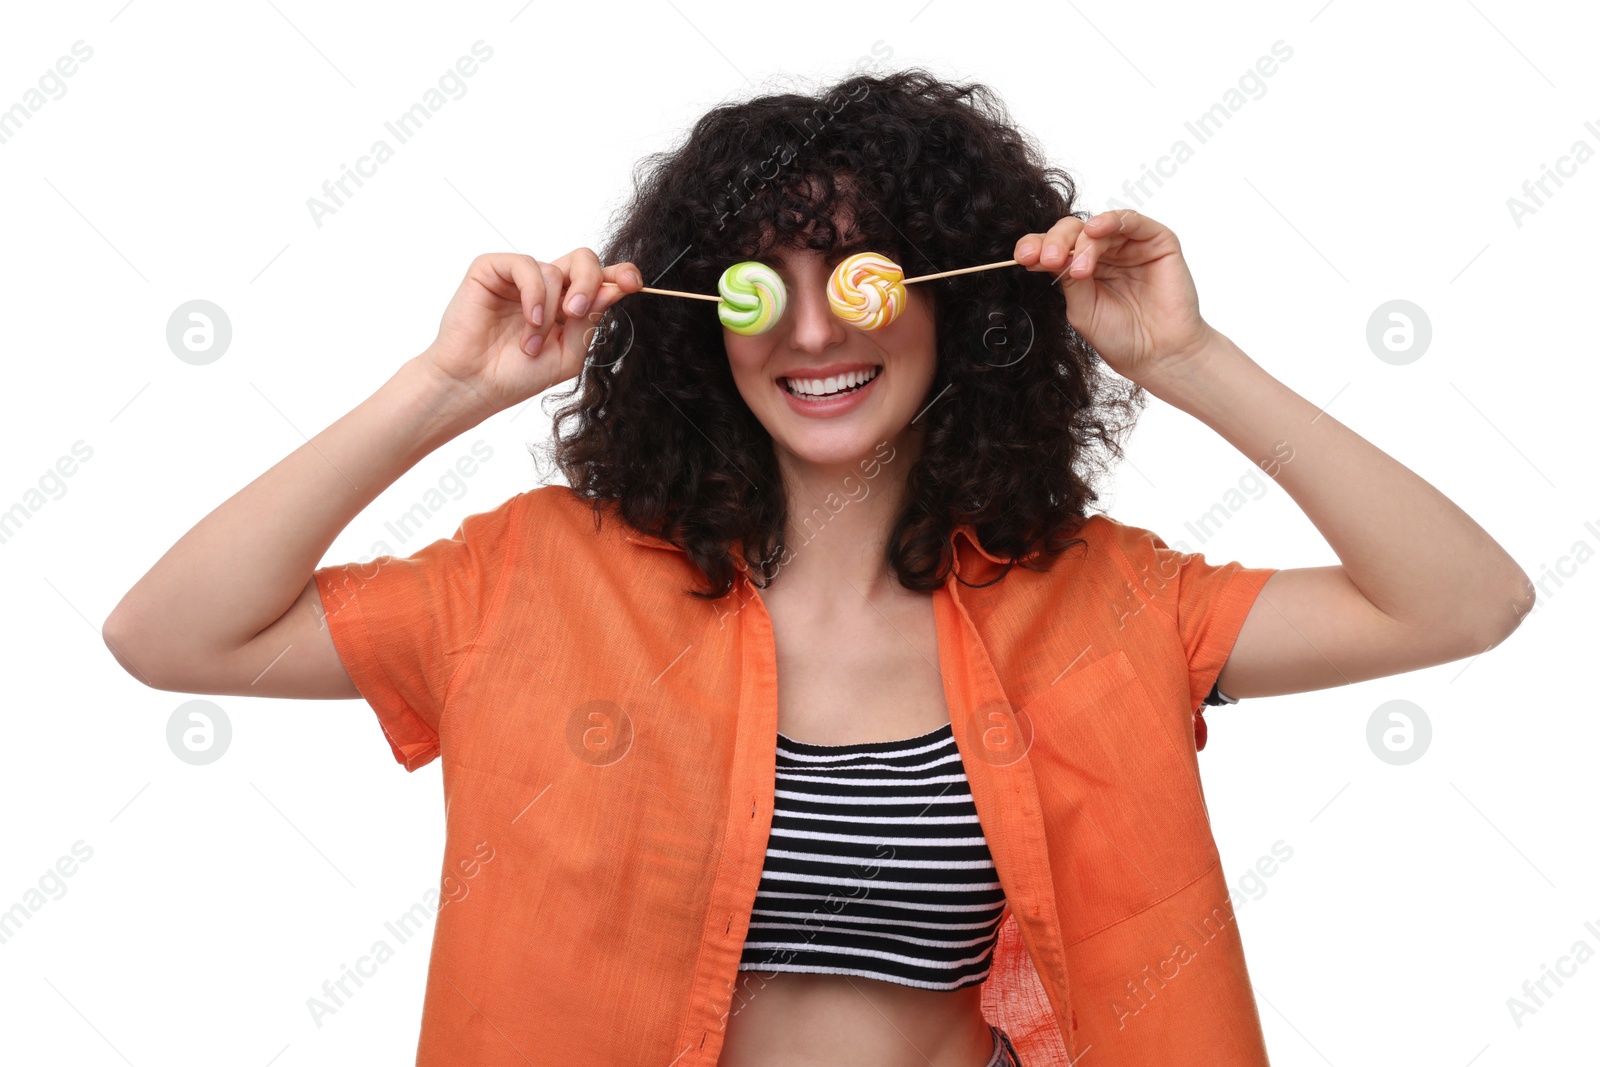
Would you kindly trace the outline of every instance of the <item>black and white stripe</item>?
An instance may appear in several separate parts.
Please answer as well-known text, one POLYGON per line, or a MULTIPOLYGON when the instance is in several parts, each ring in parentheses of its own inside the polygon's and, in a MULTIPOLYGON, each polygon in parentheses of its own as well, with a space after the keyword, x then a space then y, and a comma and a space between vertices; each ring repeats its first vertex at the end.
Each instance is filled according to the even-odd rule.
POLYGON ((922 988, 947 991, 979 983, 986 979, 1005 899, 978 818, 950 723, 910 739, 839 746, 811 745, 778 734, 774 812, 765 861, 739 966, 743 970, 857 975, 922 988))

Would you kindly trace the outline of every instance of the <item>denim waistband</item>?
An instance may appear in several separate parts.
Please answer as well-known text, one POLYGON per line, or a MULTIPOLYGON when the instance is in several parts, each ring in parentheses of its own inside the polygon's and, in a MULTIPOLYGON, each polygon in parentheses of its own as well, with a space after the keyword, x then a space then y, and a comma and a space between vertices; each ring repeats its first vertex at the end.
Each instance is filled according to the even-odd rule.
POLYGON ((984 1067, 1022 1067, 1020 1059, 1015 1048, 1006 1032, 990 1023, 990 1028, 994 1038, 994 1051, 984 1067))

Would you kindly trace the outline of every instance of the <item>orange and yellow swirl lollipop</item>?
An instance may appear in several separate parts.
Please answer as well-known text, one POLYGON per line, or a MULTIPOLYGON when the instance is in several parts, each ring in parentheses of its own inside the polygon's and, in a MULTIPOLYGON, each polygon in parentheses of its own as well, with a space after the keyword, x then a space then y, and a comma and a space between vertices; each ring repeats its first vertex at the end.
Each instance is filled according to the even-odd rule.
POLYGON ((836 267, 830 279, 827 294, 830 306, 837 316, 862 329, 875 330, 887 325, 897 317, 905 307, 907 298, 903 271, 899 265, 878 253, 863 252, 849 256, 836 267))
POLYGON ((904 310, 907 302, 906 286, 918 283, 1018 264, 1013 259, 935 273, 907 279, 900 266, 879 253, 865 252, 847 257, 835 269, 830 279, 827 294, 831 308, 837 316, 864 330, 876 330, 888 325, 904 310))

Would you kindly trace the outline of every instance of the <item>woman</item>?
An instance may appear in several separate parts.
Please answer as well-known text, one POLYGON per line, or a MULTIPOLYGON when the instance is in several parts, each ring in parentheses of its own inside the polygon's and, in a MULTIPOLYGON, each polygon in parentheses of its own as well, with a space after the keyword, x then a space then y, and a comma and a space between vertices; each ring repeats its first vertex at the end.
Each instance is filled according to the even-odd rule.
POLYGON ((1194 766, 1199 703, 1300 692, 1417 669, 1479 652, 1505 638, 1533 603, 1532 584, 1494 539, 1430 485, 1274 379, 1204 319, 1175 235, 1131 210, 1083 216, 1068 176, 1045 165, 986 90, 909 71, 714 109, 676 151, 655 157, 603 258, 582 247, 549 262, 503 252, 475 259, 429 345, 371 397, 204 518, 126 595, 104 627, 118 661, 153 687, 191 692, 368 699, 408 770, 443 754, 449 828, 444 877, 469 889, 438 914, 418 1063, 631 1062, 735 1066, 1064 1064, 1095 1048, 1094 1064, 1267 1062, 1194 766), (1086 508, 1146 391, 1190 413, 1270 472, 1329 541, 1341 565, 1283 570, 1211 564, 1086 508), (557 457, 568 482, 522 493, 410 558, 314 569, 336 533, 412 464, 491 415, 577 377, 581 393, 556 419, 557 457), (824 290, 838 260, 861 249, 887 254, 912 276, 1015 257, 1019 265, 910 286, 901 316, 872 332, 834 316, 824 290), (638 292, 643 284, 707 294, 728 264, 749 258, 778 270, 790 302, 767 333, 726 331, 705 302, 638 292))

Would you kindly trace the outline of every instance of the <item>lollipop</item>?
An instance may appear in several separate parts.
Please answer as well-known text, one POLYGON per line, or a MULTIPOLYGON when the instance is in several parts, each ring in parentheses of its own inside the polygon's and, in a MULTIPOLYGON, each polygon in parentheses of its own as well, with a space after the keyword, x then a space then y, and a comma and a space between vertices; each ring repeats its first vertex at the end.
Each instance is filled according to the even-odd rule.
MULTIPOLYGON (((906 279, 900 266, 879 253, 863 252, 847 257, 831 274, 827 295, 833 314, 862 329, 875 330, 891 323, 905 309, 907 285, 1018 264, 1015 259, 983 264, 906 279)), ((642 286, 639 292, 717 302, 720 322, 732 331, 746 336, 767 332, 783 314, 788 296, 782 279, 771 267, 757 261, 745 261, 729 266, 718 281, 719 296, 642 286)))
POLYGON ((839 264, 830 278, 827 294, 831 308, 837 316, 854 325, 867 330, 879 329, 893 321, 905 307, 907 298, 903 272, 899 265, 877 253, 863 252, 848 257, 839 264))
POLYGON ((742 261, 731 266, 722 274, 718 284, 720 296, 718 315, 722 324, 735 333, 748 336, 765 332, 782 316, 786 303, 786 288, 781 278, 771 267, 756 261, 742 261))

